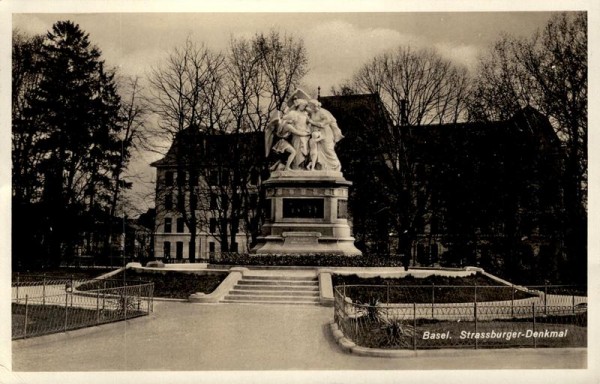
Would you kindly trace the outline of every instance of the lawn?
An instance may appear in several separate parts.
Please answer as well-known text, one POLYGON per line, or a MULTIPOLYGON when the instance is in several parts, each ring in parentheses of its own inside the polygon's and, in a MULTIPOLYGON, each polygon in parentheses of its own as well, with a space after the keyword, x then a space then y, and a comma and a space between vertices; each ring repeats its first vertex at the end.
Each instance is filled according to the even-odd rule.
MULTIPOLYGON (((133 306, 129 306, 126 313, 120 307, 102 309, 102 307, 90 309, 74 307, 67 307, 60 305, 43 305, 31 304, 27 306, 27 329, 26 336, 30 337, 76 329, 116 321, 133 318, 147 314, 146 312, 138 310, 133 306)), ((12 339, 21 338, 25 336, 25 322, 26 306, 23 304, 12 303, 12 339)))

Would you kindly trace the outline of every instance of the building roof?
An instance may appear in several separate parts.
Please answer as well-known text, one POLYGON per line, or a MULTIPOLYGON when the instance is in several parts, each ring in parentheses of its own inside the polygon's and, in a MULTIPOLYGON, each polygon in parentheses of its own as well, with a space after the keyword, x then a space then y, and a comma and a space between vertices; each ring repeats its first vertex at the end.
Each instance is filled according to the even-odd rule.
MULTIPOLYGON (((176 134, 175 138, 169 149, 163 158, 150 164, 153 167, 174 167, 181 164, 186 160, 197 161, 211 161, 230 156, 232 150, 241 150, 242 147, 246 146, 246 148, 260 145, 259 149, 255 155, 262 156, 263 132, 226 133, 217 131, 209 131, 192 126, 176 134)), ((254 154, 253 149, 249 152, 254 154)))
MULTIPOLYGON (((467 122, 444 124, 435 124, 419 126, 405 126, 395 127, 381 100, 377 94, 363 94, 320 97, 321 105, 330 111, 336 118, 343 134, 349 139, 361 134, 355 130, 368 130, 370 135, 387 128, 389 136, 382 135, 387 138, 400 134, 401 143, 409 147, 418 146, 421 151, 437 144, 442 144, 459 148, 469 143, 483 145, 488 148, 501 145, 506 142, 516 144, 515 140, 533 140, 543 147, 556 149, 560 147, 560 142, 548 118, 531 106, 527 106, 516 113, 511 119, 503 121, 473 122, 467 122)), ((342 140, 341 145, 345 146, 342 140)))

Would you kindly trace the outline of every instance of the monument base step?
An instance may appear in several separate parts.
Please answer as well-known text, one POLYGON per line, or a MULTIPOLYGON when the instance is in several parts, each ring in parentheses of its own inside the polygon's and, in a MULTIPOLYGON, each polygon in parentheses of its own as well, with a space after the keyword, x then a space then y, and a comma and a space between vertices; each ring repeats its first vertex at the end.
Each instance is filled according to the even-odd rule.
POLYGON ((258 301, 236 300, 230 300, 226 299, 221 301, 221 303, 238 304, 243 304, 266 305, 274 305, 272 304, 279 305, 320 305, 319 301, 300 301, 296 300, 292 301, 258 301))
POLYGON ((291 231, 287 231, 278 236, 273 234, 266 236, 262 236, 257 239, 259 244, 252 249, 250 253, 258 256, 263 255, 282 255, 299 254, 316 255, 321 254, 345 256, 359 256, 363 254, 354 246, 354 237, 339 237, 323 236, 318 232, 291 231))
POLYGON ((244 275, 220 302, 225 303, 279 304, 294 305, 300 304, 309 305, 317 305, 320 303, 319 290, 319 283, 317 277, 307 276, 290 276, 285 273, 281 274, 257 275, 244 275))

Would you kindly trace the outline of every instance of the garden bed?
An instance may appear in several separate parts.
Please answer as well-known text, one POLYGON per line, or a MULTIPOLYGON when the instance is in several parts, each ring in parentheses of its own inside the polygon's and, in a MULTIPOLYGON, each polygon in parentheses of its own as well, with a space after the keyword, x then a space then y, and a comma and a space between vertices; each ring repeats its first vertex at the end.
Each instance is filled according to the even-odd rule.
MULTIPOLYGON (((154 297, 181 299, 187 299, 191 294, 199 292, 206 293, 210 293, 215 290, 227 275, 227 273, 202 275, 172 271, 146 272, 128 269, 111 277, 111 279, 125 281, 127 285, 135 284, 136 281, 150 282, 154 283, 154 297)), ((90 290, 102 288, 102 280, 95 282, 87 283, 77 288, 80 290, 90 290)))
POLYGON ((585 315, 578 315, 574 318, 567 316, 544 321, 541 317, 535 323, 530 319, 524 321, 502 320, 474 322, 436 321, 419 319, 414 322, 410 320, 385 322, 374 319, 347 319, 346 329, 357 329, 352 340, 359 346, 371 348, 394 349, 483 348, 564 348, 587 347, 587 331, 585 315))
POLYGON ((536 296, 535 294, 515 289, 510 286, 499 286, 496 281, 480 273, 476 273, 469 276, 453 277, 433 275, 422 278, 417 278, 411 275, 400 278, 388 278, 378 277, 366 278, 355 275, 333 275, 332 280, 334 287, 345 287, 345 295, 358 303, 367 303, 372 304, 383 303, 458 303, 495 301, 523 299, 536 296))

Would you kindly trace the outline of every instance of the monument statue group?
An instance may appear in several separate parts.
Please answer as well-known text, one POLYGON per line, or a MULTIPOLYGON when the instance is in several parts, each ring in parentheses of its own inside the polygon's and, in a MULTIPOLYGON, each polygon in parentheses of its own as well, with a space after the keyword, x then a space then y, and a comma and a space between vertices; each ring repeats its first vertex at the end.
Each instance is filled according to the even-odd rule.
POLYGON ((336 120, 330 112, 322 108, 319 101, 311 98, 301 90, 297 90, 289 100, 283 111, 277 111, 273 114, 265 132, 265 145, 267 157, 272 149, 275 153, 288 153, 287 161, 284 165, 280 160, 273 165, 272 170, 324 170, 341 171, 341 165, 335 150, 335 144, 343 138, 341 131, 337 124, 336 120), (275 145, 271 146, 275 140, 275 145))
POLYGON ((262 228, 262 235, 258 239, 258 243, 251 252, 258 255, 275 254, 326 254, 348 256, 361 255, 360 251, 355 247, 349 224, 347 211, 348 189, 352 183, 343 178, 340 161, 335 151, 335 144, 344 137, 334 116, 321 106, 320 102, 301 90, 297 90, 286 103, 284 110, 273 113, 265 132, 265 153, 268 158, 271 151, 281 156, 270 166, 271 175, 263 184, 266 189, 267 205, 266 221, 262 228))

